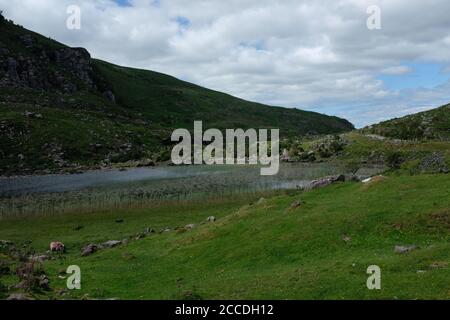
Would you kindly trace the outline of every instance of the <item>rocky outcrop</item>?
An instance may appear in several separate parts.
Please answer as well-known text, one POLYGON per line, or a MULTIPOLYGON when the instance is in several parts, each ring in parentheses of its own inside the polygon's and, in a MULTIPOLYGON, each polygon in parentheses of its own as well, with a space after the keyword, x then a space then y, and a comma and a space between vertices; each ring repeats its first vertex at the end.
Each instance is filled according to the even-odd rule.
MULTIPOLYGON (((38 43, 37 39, 30 34, 26 34, 19 37, 18 42, 23 46, 23 50, 18 50, 13 53, 8 50, 5 44, 0 43, 0 87, 9 87, 37 89, 50 91, 55 90, 67 93, 73 93, 83 88, 92 89, 96 87, 94 82, 93 71, 91 63, 91 57, 88 51, 83 48, 71 48, 67 47, 57 48, 50 48, 38 43)), ((114 96, 110 90, 109 99, 114 96)))
POLYGON ((440 153, 436 152, 433 153, 423 158, 417 168, 420 173, 449 173, 449 169, 446 162, 444 155, 440 153))

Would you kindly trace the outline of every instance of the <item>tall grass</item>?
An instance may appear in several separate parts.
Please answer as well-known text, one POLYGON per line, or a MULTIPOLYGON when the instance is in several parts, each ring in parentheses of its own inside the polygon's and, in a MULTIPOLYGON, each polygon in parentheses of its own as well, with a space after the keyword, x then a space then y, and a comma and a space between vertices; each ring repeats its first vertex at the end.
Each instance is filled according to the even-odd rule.
POLYGON ((338 165, 324 164, 283 165, 278 175, 270 177, 263 177, 259 175, 259 168, 253 167, 237 167, 233 170, 219 171, 206 171, 206 174, 179 178, 167 178, 124 183, 119 183, 93 188, 57 193, 35 193, 18 196, 13 196, 0 198, 0 218, 11 217, 23 217, 37 215, 51 215, 78 212, 93 212, 105 209, 121 209, 163 205, 167 203, 180 203, 192 201, 213 201, 217 199, 240 196, 249 197, 253 195, 273 191, 279 189, 289 189, 299 187, 316 178, 332 174, 343 173, 343 168, 338 165))

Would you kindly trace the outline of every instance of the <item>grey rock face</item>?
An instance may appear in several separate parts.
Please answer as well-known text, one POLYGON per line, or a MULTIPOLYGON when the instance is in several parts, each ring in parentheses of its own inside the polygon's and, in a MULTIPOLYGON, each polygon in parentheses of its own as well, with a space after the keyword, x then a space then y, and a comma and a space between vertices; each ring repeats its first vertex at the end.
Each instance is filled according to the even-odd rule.
POLYGON ((442 154, 435 152, 430 155, 426 156, 421 162, 418 167, 418 171, 425 173, 449 173, 449 169, 446 163, 445 157, 442 154))
POLYGON ((83 48, 71 48, 51 49, 37 43, 36 38, 30 34, 26 34, 20 37, 20 42, 23 46, 25 50, 20 53, 12 53, 0 43, 0 87, 15 87, 47 90, 54 89, 67 93, 73 93, 79 90, 75 83, 81 81, 88 88, 95 88, 93 77, 93 71, 89 52, 83 48))

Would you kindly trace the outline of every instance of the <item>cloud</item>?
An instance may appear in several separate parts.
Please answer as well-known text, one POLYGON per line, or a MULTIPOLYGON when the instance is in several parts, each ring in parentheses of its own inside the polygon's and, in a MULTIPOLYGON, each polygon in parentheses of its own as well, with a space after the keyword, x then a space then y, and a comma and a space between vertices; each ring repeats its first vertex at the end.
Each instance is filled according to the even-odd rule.
POLYGON ((430 0, 426 3, 420 0, 285 0, 281 1, 267 0, 191 0, 133 0, 117 2, 110 0, 0 0, 0 6, 8 17, 29 28, 73 46, 85 46, 94 57, 125 65, 164 72, 201 85, 248 99, 268 104, 306 109, 345 117, 359 126, 448 102, 450 96, 449 83, 426 89, 420 87, 404 89, 390 87, 381 75, 401 77, 410 75, 413 63, 432 63, 447 71, 450 64, 450 31, 448 24, 449 0, 430 0), (77 3, 82 9, 82 29, 78 31, 65 29, 66 6, 77 3), (381 8, 382 30, 371 30, 366 27, 367 7, 374 4, 381 8))
POLYGON ((391 75, 402 75, 407 74, 413 72, 413 70, 411 67, 405 66, 396 66, 392 67, 389 67, 382 70, 381 71, 382 74, 391 75))

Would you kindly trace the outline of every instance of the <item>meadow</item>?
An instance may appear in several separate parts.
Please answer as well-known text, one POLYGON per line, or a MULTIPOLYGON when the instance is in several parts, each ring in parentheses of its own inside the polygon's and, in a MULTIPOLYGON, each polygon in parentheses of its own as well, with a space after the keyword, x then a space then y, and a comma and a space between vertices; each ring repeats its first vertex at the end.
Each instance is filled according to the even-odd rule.
MULTIPOLYGON (((296 190, 279 191, 273 194, 256 194, 240 197, 232 196, 214 200, 136 209, 105 210, 87 214, 68 214, 56 216, 3 219, 0 224, 0 239, 6 239, 35 252, 44 253, 50 241, 63 241, 67 248, 66 254, 55 254, 52 259, 44 262, 43 267, 50 280, 50 290, 34 293, 36 298, 77 299, 283 299, 449 299, 450 256, 450 180, 447 174, 435 175, 388 175, 371 183, 345 182, 307 192, 296 190), (81 257, 81 248, 87 244, 129 238, 129 243, 114 248, 101 250, 88 257, 81 257), (66 275, 64 271, 70 265, 79 265, 82 272, 82 290, 65 290, 66 275), (382 290, 368 290, 366 268, 374 264, 380 266, 382 274, 382 290), (151 228, 156 231, 139 240, 133 237, 147 228, 151 228), (414 250, 401 254, 393 250, 397 246, 415 246, 414 250), (205 221, 210 216, 216 216, 216 222, 205 221), (188 224, 195 224, 194 228, 184 228, 188 224)), ((0 278, 4 286, 17 284, 17 276, 10 275, 0 278)))

